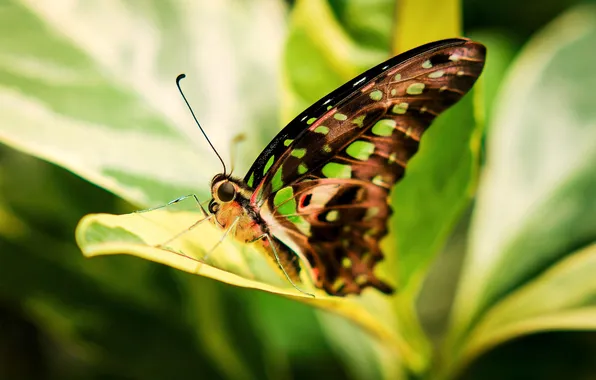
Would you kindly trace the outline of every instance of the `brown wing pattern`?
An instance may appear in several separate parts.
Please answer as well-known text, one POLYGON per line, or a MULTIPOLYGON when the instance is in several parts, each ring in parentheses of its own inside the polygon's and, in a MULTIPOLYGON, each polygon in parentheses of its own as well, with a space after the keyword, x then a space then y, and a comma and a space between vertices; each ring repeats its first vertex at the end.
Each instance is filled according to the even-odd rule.
POLYGON ((374 265, 384 257, 379 249, 378 240, 387 233, 386 221, 391 211, 386 202, 387 190, 368 182, 355 180, 319 179, 298 183, 292 186, 293 197, 277 205, 268 204, 277 223, 271 225, 272 232, 282 228, 299 247, 313 269, 317 285, 333 295, 343 295, 351 293, 360 293, 361 289, 371 285, 385 293, 391 293, 391 287, 378 279, 373 272, 374 265), (283 207, 289 203, 296 211, 290 214, 283 213, 283 207))
POLYGON ((286 142, 288 148, 271 166, 255 193, 253 201, 263 206, 261 214, 271 212, 277 223, 271 229, 283 228, 300 248, 315 270, 318 284, 331 294, 342 295, 361 292, 365 287, 372 286, 386 293, 391 293, 391 287, 379 280, 373 273, 374 266, 383 257, 378 242, 387 232, 386 224, 391 211, 387 203, 390 189, 404 174, 407 163, 417 150, 421 136, 437 115, 456 102, 471 88, 483 69, 485 50, 482 45, 470 41, 454 46, 446 46, 411 58, 393 67, 389 67, 374 78, 367 78, 368 82, 311 123, 297 138, 286 142))

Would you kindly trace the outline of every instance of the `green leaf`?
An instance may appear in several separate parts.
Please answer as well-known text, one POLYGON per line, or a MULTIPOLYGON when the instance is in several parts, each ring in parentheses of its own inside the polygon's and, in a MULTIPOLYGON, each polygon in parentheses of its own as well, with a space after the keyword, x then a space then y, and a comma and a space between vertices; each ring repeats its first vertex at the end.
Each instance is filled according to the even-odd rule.
MULTIPOLYGON (((273 262, 254 250, 251 245, 242 245, 230 239, 225 239, 219 243, 223 233, 208 221, 189 230, 196 222, 205 219, 200 213, 162 210, 124 215, 92 214, 83 218, 77 229, 77 241, 86 256, 127 253, 136 255, 149 260, 165 264, 187 272, 217 279, 221 281, 241 286, 263 288, 273 291, 275 286, 287 286, 287 282, 274 273, 273 262), (209 266, 200 261, 209 252, 209 266), (261 282, 271 282, 272 286, 267 287, 254 279, 256 275, 261 282), (187 232, 178 238, 173 239, 182 232, 187 232)), ((288 291, 290 295, 296 291, 288 291)))
POLYGON ((596 37, 596 7, 584 6, 575 9, 564 15, 531 41, 514 64, 501 90, 490 128, 487 163, 474 216, 470 247, 455 305, 449 352, 456 355, 460 345, 464 343, 466 334, 488 309, 509 292, 529 281, 566 255, 596 239, 596 176, 594 170, 596 159, 596 109, 593 104, 593 94, 596 87, 596 52, 593 48, 593 42, 596 37))
POLYGON ((302 0, 297 2, 291 14, 289 28, 283 62, 283 84, 282 121, 288 122, 317 100, 367 69, 382 61, 388 57, 386 50, 361 44, 350 36, 343 25, 352 25, 359 15, 372 13, 380 25, 388 24, 378 32, 389 35, 392 16, 385 8, 392 6, 393 1, 389 0, 378 1, 383 5, 370 10, 366 2, 344 4, 341 23, 336 17, 328 1, 310 0, 302 0))
MULTIPOLYGON (((162 204, 181 195, 192 193, 206 195, 208 179, 220 169, 217 159, 205 144, 176 89, 174 79, 185 70, 189 76, 181 83, 211 139, 225 158, 229 157, 229 146, 234 134, 247 131, 250 126, 273 129, 276 87, 272 77, 281 45, 283 9, 273 0, 236 6, 236 1, 221 1, 209 7, 199 7, 175 1, 137 4, 130 8, 125 2, 77 1, 50 5, 11 0, 4 2, 0 16, 0 111, 2 115, 0 140, 23 151, 58 164, 137 204, 162 204), (244 88, 256 88, 260 90, 246 98, 244 88)), ((250 153, 256 156, 259 134, 249 136, 250 153)), ((238 162, 239 169, 247 169, 247 162, 238 162)))
MULTIPOLYGON (((0 146, 0 195, 0 297, 3 301, 3 308, 21 310, 27 319, 33 323, 53 349, 45 354, 49 360, 59 357, 69 357, 62 367, 73 376, 67 376, 62 369, 59 378, 92 378, 99 372, 109 377, 150 378, 149 374, 158 378, 182 372, 193 373, 201 371, 215 375, 210 362, 200 355, 202 343, 182 328, 179 302, 180 290, 168 286, 167 278, 173 271, 150 262, 124 256, 90 261, 84 258, 73 240, 73 231, 81 215, 97 207, 112 209, 113 196, 64 170, 0 146), (146 347, 152 346, 171 347, 168 352, 159 354, 160 361, 153 361, 150 370, 146 364, 157 352, 146 347)), ((199 278, 194 278, 194 286, 200 285, 199 278)))
POLYGON ((400 380, 406 378, 405 373, 404 363, 402 363, 400 352, 390 349, 369 334, 360 329, 354 329, 353 325, 347 320, 338 317, 329 313, 319 312, 318 316, 324 332, 327 336, 331 345, 336 351, 340 355, 346 359, 346 366, 354 379, 391 379, 400 380))
MULTIPOLYGON (((241 4, 235 1, 220 1, 207 7, 178 1, 154 2, 94 1, 57 2, 51 5, 24 1, 5 1, 0 8, 0 140, 16 148, 60 165, 138 205, 162 204, 176 197, 193 192, 206 197, 208 180, 221 167, 198 131, 175 86, 174 79, 183 70, 189 75, 181 84, 211 139, 227 160, 230 141, 236 132, 254 131, 243 148, 255 157, 262 147, 258 128, 277 129, 275 72, 283 35, 283 7, 275 0, 241 4)), ((188 357, 196 356, 193 345, 204 348, 218 365, 226 361, 228 374, 246 373, 246 364, 239 363, 238 347, 225 346, 203 334, 192 335, 182 329, 180 321, 163 310, 180 310, 161 290, 147 286, 146 278, 161 272, 151 263, 122 257, 82 264, 71 258, 62 263, 70 272, 49 265, 42 259, 17 265, 13 256, 0 256, 11 276, 3 275, 3 283, 18 284, 13 289, 23 289, 22 278, 9 281, 15 274, 30 273, 37 281, 26 284, 57 295, 64 294, 61 288, 46 285, 60 277, 93 301, 99 293, 107 293, 105 301, 98 308, 110 309, 119 302, 135 307, 140 304, 145 308, 130 318, 143 318, 143 314, 164 313, 152 319, 171 318, 171 326, 162 320, 153 324, 165 327, 145 334, 148 340, 176 329, 187 340, 169 344, 174 357, 182 349, 188 357)), ((48 208, 47 194, 56 192, 69 201, 80 193, 74 184, 57 184, 42 174, 40 182, 24 181, 44 192, 43 197, 32 197, 30 202, 48 208)), ((120 236, 129 244, 139 243, 137 237, 123 229, 111 231, 100 227, 84 233, 97 249, 102 238, 107 242, 120 236)), ((53 226, 59 226, 65 215, 77 214, 67 202, 54 202, 53 226)), ((111 335, 105 334, 105 325, 114 325, 110 317, 100 318, 97 331, 104 327, 98 346, 110 348, 111 335)), ((194 293, 205 310, 215 311, 214 303, 199 295, 210 290, 215 298, 216 290, 198 286, 194 293)), ((37 230, 32 241, 43 246, 40 255, 67 251, 63 247, 52 249, 37 230)), ((77 325, 78 308, 68 306, 55 313, 77 325)), ((84 201, 95 209, 109 207, 96 194, 84 201)), ((53 309, 53 302, 38 301, 34 304, 42 317, 45 309, 53 309)), ((217 313, 197 318, 205 324, 196 328, 210 326, 209 318, 219 318, 217 313)), ((61 302, 79 302, 72 290, 61 302)), ((200 362, 179 355, 177 359, 201 367, 200 362)), ((130 371, 154 368, 130 363, 130 371)), ((244 160, 235 164, 242 171, 251 163, 244 160)), ((34 178, 41 173, 27 171, 19 174, 34 178)), ((142 354, 150 356, 152 344, 146 344, 142 354)), ((130 350, 125 357, 134 360, 137 353, 130 350)), ((209 365, 203 365, 207 378, 211 372, 209 365)), ((72 240, 73 225, 69 225, 68 239, 72 240)), ((22 233, 10 219, 15 234, 22 233)), ((163 355, 163 363, 170 362, 170 355, 163 355)), ((1 178, 12 184, 13 177, 1 178)), ((124 357, 119 351, 112 356, 124 357)), ((16 194, 26 193, 17 188, 16 194)))
POLYGON ((460 36, 462 32, 461 11, 461 2, 457 0, 400 0, 396 2, 396 21, 394 26, 392 50, 395 52, 401 52, 429 42, 445 38, 450 38, 460 36))
POLYGON ((566 330, 596 330, 596 324, 596 255, 596 245, 593 244, 567 257, 527 284, 507 297, 490 310, 470 335, 463 356, 469 361, 498 344, 521 336, 543 331, 566 330))
POLYGON ((471 38, 482 43, 486 46, 489 57, 486 62, 481 79, 475 86, 475 93, 481 95, 474 99, 479 101, 476 105, 476 117, 478 121, 483 123, 487 120, 491 120, 493 115, 495 101, 503 79, 507 70, 514 58, 515 52, 520 48, 512 42, 512 38, 500 32, 489 31, 476 31, 471 34, 471 38))
POLYGON ((300 286, 309 292, 316 294, 316 299, 293 288, 284 277, 275 263, 251 245, 239 243, 231 239, 221 239, 223 232, 209 222, 203 223, 191 229, 187 229, 203 218, 200 213, 189 211, 160 209, 153 211, 123 215, 91 214, 82 219, 77 229, 77 242, 87 257, 126 253, 163 264, 187 272, 215 279, 236 286, 261 290, 295 299, 340 314, 356 323, 392 349, 401 344, 390 323, 392 315, 390 310, 385 310, 384 296, 371 292, 356 298, 329 297, 324 291, 314 288, 304 270, 300 286))

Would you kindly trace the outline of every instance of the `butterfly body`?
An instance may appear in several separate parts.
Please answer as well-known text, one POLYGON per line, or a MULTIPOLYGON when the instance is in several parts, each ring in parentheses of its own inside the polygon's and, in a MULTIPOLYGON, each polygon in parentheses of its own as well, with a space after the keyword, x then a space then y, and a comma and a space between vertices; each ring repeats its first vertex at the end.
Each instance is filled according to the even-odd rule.
POLYGON ((259 209, 250 200, 253 193, 241 179, 219 174, 213 178, 211 187, 212 191, 212 199, 208 208, 213 217, 211 222, 223 230, 229 230, 233 237, 240 242, 245 243, 255 244, 259 250, 267 254, 271 259, 275 260, 274 254, 271 247, 271 243, 276 244, 276 252, 286 273, 294 281, 299 281, 298 273, 297 256, 292 254, 285 246, 280 246, 275 240, 265 238, 272 235, 268 224, 260 215, 259 209))
POLYGON ((212 199, 209 210, 214 216, 214 222, 243 243, 255 243, 271 257, 278 256, 278 262, 291 279, 297 281, 301 261, 315 285, 332 295, 359 294, 365 287, 373 287, 385 293, 392 293, 392 288, 373 274, 374 266, 384 257, 378 243, 387 233, 387 221, 392 212, 389 202, 392 186, 403 177, 408 161, 416 152, 423 133, 437 115, 456 102, 470 89, 484 66, 485 48, 480 44, 464 39, 451 39, 431 43, 394 57, 355 78, 320 100, 297 117, 277 135, 256 160, 243 180, 219 174, 212 181, 212 199))

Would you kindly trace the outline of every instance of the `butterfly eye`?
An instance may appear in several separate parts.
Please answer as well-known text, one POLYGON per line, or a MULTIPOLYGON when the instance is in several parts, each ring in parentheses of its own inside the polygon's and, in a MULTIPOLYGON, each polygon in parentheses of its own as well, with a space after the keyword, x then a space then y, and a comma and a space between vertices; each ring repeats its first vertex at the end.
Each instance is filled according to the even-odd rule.
POLYGON ((226 181, 219 186, 217 190, 217 196, 221 202, 228 202, 232 201, 235 197, 236 193, 236 190, 234 186, 231 182, 227 181, 226 181))

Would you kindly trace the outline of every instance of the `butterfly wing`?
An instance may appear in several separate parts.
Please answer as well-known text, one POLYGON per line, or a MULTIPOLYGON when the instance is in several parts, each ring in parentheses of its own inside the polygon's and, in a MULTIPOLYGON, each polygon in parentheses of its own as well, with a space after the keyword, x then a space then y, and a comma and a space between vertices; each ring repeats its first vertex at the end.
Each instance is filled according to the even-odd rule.
POLYGON ((340 295, 358 293, 369 285, 387 293, 392 289, 374 276, 373 267, 383 257, 378 242, 387 232, 386 224, 391 211, 387 201, 392 186, 403 176, 407 162, 416 153, 421 136, 436 116, 459 100, 472 86, 482 71, 485 57, 485 46, 465 39, 449 39, 425 45, 395 57, 365 72, 314 104, 286 126, 261 154, 245 178, 248 185, 255 188, 251 200, 268 223, 274 236, 292 244, 311 264, 318 285, 331 294, 340 295))

